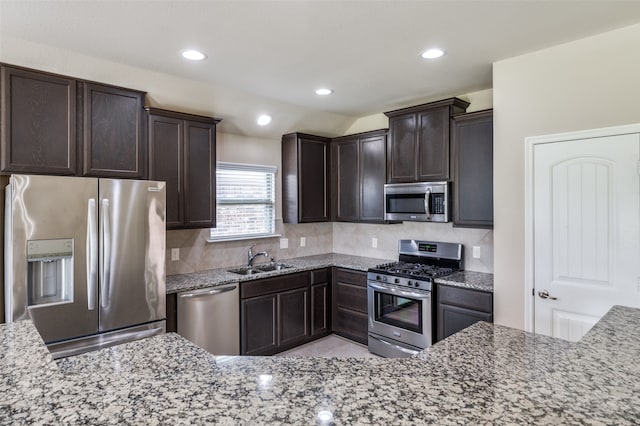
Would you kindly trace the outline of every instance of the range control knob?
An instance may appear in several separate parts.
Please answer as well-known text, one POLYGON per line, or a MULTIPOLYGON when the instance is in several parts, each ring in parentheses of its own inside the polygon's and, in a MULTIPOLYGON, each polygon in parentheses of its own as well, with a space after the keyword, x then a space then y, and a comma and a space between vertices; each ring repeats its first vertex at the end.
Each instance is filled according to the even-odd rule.
POLYGON ((398 284, 400 281, 400 279, 399 278, 395 278, 394 281, 394 283, 398 284))
POLYGON ((381 278, 383 279, 381 280, 386 282, 387 281, 387 277, 385 276, 384 276, 381 278))
POLYGON ((407 284, 408 286, 412 286, 413 285, 412 281, 408 280, 407 284))
POLYGON ((420 287, 420 284, 417 280, 415 283, 415 287, 417 288, 420 287))
POLYGON ((377 281, 380 281, 381 280, 381 276, 379 275, 377 275, 376 278, 377 281))

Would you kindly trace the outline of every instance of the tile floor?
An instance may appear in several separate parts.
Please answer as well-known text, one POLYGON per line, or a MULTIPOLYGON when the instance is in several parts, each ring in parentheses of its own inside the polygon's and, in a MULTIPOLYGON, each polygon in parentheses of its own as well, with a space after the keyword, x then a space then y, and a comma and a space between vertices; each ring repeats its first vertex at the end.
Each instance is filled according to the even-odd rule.
POLYGON ((351 357, 360 358, 377 357, 377 355, 372 354, 368 351, 367 346, 360 344, 339 336, 333 334, 290 350, 278 354, 275 356, 308 357, 351 357))

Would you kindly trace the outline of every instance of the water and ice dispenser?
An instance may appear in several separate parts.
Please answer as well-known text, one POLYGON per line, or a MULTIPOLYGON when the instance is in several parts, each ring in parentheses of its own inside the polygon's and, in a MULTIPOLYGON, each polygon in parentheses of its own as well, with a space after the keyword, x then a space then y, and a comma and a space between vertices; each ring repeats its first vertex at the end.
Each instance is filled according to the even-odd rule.
POLYGON ((33 306, 49 304, 56 304, 73 302, 73 239, 55 239, 51 240, 27 240, 27 270, 28 292, 28 305, 33 306))

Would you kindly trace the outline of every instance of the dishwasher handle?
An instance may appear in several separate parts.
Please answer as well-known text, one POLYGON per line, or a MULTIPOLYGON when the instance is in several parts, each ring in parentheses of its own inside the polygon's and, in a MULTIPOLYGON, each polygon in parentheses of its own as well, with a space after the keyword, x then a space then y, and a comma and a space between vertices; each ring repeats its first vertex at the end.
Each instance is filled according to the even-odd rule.
POLYGON ((232 286, 220 288, 209 289, 201 291, 185 293, 178 294, 180 298, 191 298, 201 296, 206 296, 219 294, 235 290, 237 286, 232 286))

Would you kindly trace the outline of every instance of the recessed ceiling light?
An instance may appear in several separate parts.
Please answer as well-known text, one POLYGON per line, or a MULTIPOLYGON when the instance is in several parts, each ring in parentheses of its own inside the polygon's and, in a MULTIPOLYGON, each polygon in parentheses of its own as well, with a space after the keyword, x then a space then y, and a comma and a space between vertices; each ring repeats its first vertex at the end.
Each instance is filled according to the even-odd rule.
POLYGON ((197 50, 189 49, 185 49, 180 52, 182 56, 186 59, 194 61, 199 61, 203 60, 207 58, 206 54, 197 50))
POLYGON ((421 53, 421 57, 425 59, 435 59, 440 57, 444 55, 445 51, 441 49, 437 48, 432 48, 427 50, 426 50, 421 53))
POLYGON ((260 115, 257 120, 257 124, 261 126, 263 126, 267 125, 272 121, 272 117, 268 115, 264 114, 265 115, 260 115))
POLYGON ((320 88, 315 90, 315 94, 317 95, 324 96, 329 95, 333 93, 333 90, 326 88, 320 88))

